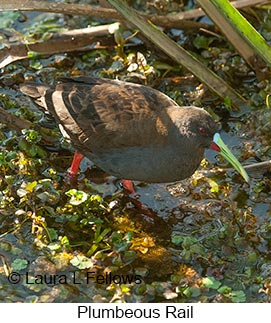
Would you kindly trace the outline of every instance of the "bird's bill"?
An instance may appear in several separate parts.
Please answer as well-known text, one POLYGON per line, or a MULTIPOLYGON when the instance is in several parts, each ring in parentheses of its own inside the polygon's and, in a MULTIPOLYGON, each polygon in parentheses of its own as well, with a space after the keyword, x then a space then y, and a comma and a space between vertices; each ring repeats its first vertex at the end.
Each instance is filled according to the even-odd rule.
POLYGON ((237 159, 225 144, 218 133, 215 133, 212 144, 211 144, 210 148, 216 151, 226 159, 238 172, 245 180, 247 182, 249 182, 249 177, 247 173, 243 167, 237 159))

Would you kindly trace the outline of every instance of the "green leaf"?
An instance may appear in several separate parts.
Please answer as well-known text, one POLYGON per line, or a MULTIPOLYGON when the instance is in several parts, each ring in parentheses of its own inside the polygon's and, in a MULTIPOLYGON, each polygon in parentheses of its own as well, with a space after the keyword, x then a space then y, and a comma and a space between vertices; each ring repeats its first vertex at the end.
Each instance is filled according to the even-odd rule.
POLYGON ((36 152, 37 156, 41 158, 45 158, 47 156, 47 152, 42 148, 40 146, 36 146, 36 152))
POLYGON ((97 202, 100 204, 103 202, 103 199, 100 195, 96 194, 97 195, 94 194, 90 196, 90 201, 97 202))
POLYGON ((203 285, 209 288, 217 290, 221 284, 221 282, 216 280, 215 278, 207 276, 208 277, 203 278, 202 281, 203 285))
POLYGON ((209 178, 207 178, 207 180, 211 188, 210 187, 210 191, 214 193, 218 193, 219 191, 219 185, 213 180, 209 178))
POLYGON ((24 136, 27 141, 27 142, 32 143, 38 143, 41 139, 42 138, 40 134, 36 131, 31 129, 23 129, 22 132, 24 136))
POLYGON ((224 286, 221 286, 218 290, 218 292, 226 296, 228 296, 228 294, 233 290, 228 286, 222 285, 224 286))
POLYGON ((256 252, 252 252, 248 254, 248 261, 251 263, 253 263, 257 261, 258 257, 257 253, 256 252))
POLYGON ((230 97, 226 96, 224 100, 224 103, 226 107, 230 109, 231 107, 231 101, 230 97))
POLYGON ((174 235, 171 239, 172 243, 176 245, 180 245, 184 240, 184 236, 178 235, 174 235))
POLYGON ((64 237, 61 237, 60 241, 63 246, 68 249, 70 249, 70 244, 69 240, 67 236, 62 236, 64 237))
POLYGON ((34 189, 37 185, 38 184, 37 181, 33 181, 33 182, 27 184, 26 188, 25 186, 25 190, 26 190, 31 193, 32 193, 34 189))
POLYGON ((26 268, 28 264, 28 261, 27 260, 18 258, 19 259, 15 259, 11 264, 12 269, 16 271, 16 270, 18 271, 22 270, 26 268))
POLYGON ((232 301, 236 303, 246 302, 246 296, 244 292, 242 291, 234 291, 230 293, 230 296, 229 296, 232 301))
POLYGON ((211 43, 213 42, 214 38, 206 37, 202 36, 198 36, 196 37, 195 37, 193 41, 193 45, 198 49, 208 49, 211 43))
POLYGON ((28 51, 27 53, 27 57, 30 58, 38 58, 42 57, 41 53, 33 51, 28 51))
POLYGON ((61 248, 61 244, 60 246, 59 242, 52 242, 54 243, 50 243, 47 245, 47 249, 48 248, 52 251, 60 250, 61 248))
POLYGON ((183 292, 184 295, 188 297, 197 297, 202 294, 201 293, 201 292, 200 288, 194 286, 186 288, 183 292))
POLYGON ((7 12, 1 12, 0 15, 0 28, 3 29, 10 27, 21 15, 21 13, 19 12, 14 11, 10 12, 6 11, 7 12))
POLYGON ((72 205, 79 205, 87 200, 89 195, 83 191, 81 191, 74 189, 72 189, 67 192, 66 193, 67 196, 71 197, 69 203, 72 205))
POLYGON ((122 293, 127 293, 131 290, 130 289, 127 285, 123 284, 122 283, 121 288, 122 293))
POLYGON ((50 240, 56 240, 58 238, 58 234, 56 230, 52 228, 47 228, 47 233, 49 234, 50 238, 50 240))
POLYGON ((77 255, 70 261, 72 265, 80 269, 87 269, 93 267, 93 262, 88 258, 82 255, 77 255))
POLYGON ((101 242, 104 238, 111 230, 110 228, 107 228, 103 230, 102 233, 100 233, 96 238, 96 234, 95 237, 95 243, 97 243, 101 242))

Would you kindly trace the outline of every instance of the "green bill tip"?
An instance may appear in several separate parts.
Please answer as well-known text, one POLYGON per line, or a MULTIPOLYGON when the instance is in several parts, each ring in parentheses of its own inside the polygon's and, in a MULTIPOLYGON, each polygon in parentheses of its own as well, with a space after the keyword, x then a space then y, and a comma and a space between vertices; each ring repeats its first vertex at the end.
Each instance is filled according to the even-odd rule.
POLYGON ((218 133, 215 133, 214 137, 213 138, 213 142, 219 147, 220 151, 218 151, 219 153, 220 154, 232 165, 245 180, 247 182, 249 182, 249 177, 247 173, 243 167, 237 159, 225 144, 218 133))

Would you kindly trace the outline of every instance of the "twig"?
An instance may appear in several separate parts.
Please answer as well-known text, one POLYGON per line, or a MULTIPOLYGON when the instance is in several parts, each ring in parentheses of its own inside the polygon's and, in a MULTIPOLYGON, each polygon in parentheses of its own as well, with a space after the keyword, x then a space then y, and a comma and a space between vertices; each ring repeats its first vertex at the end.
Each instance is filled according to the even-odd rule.
MULTIPOLYGON (((263 174, 267 172, 267 171, 271 171, 271 160, 267 160, 269 161, 260 162, 248 165, 242 165, 249 175, 252 176, 252 174, 263 174)), ((205 170, 201 170, 200 173, 204 176, 206 177, 211 176, 215 176, 225 172, 234 170, 234 168, 215 168, 217 169, 205 170)))
MULTIPOLYGON (((0 7, 0 11, 5 11, 9 10, 16 11, 28 11, 49 12, 66 14, 73 15, 77 15, 97 17, 104 19, 122 20, 121 16, 116 10, 109 8, 98 7, 89 5, 71 4, 61 3, 54 3, 45 1, 29 0, 20 0, 15 4, 10 2, 10 0, 1 0, 0 7)), ((149 15, 143 15, 149 20, 156 24, 166 28, 192 29, 207 28, 211 25, 196 22, 192 21, 183 21, 178 17, 174 18, 174 15, 165 16, 149 15)))
POLYGON ((38 131, 42 137, 44 142, 47 144, 53 144, 57 142, 58 142, 58 138, 53 134, 52 130, 43 127, 37 124, 32 123, 28 120, 22 119, 11 113, 1 108, 0 109, 0 117, 1 123, 18 132, 19 133, 21 133, 21 130, 26 129, 33 129, 38 131))
MULTIPOLYGON (((0 51, 0 69, 15 61, 27 58, 29 51, 31 51, 45 55, 81 50, 88 47, 95 37, 108 35, 112 24, 102 26, 94 27, 64 32, 56 33, 47 41, 27 45, 23 44, 10 44, 0 51)), ((74 14, 121 20, 121 16, 115 9, 97 7, 86 5, 55 3, 33 0, 18 0, 16 4, 10 2, 10 0, 1 0, 0 7, 0 11, 10 10, 17 11, 32 11, 51 12, 67 14, 74 14)), ((210 25, 201 24, 191 21, 182 21, 185 19, 197 18, 205 14, 200 8, 173 15, 163 16, 143 15, 155 24, 165 27, 171 27, 184 29, 191 28, 208 28, 210 25)), ((268 2, 261 0, 241 0, 232 2, 237 7, 248 6, 268 2)))
MULTIPOLYGON (((194 9, 179 13, 171 17, 174 19, 188 19, 199 18, 205 15, 205 12, 201 9, 203 8, 196 8, 198 9, 194 9)), ((241 8, 258 5, 261 4, 267 3, 270 1, 258 0, 241 0, 237 1, 231 1, 231 4, 236 8, 241 8)))
MULTIPOLYGON (((97 17, 105 19, 115 19, 119 20, 122 19, 120 14, 115 10, 110 8, 106 8, 88 5, 72 4, 32 0, 17 0, 16 3, 9 0, 1 0, 0 7, 0 11, 6 11, 10 10, 15 11, 29 11, 50 12, 74 15, 79 15, 97 17)), ((209 25, 191 21, 183 21, 186 19, 191 19, 200 17, 206 15, 200 7, 199 8, 172 15, 165 16, 141 14, 142 15, 153 23, 162 27, 169 28, 189 29, 194 28, 206 28, 210 27, 209 25)), ((259 0, 240 0, 231 2, 237 8, 239 8, 266 3, 269 1, 259 0)))
POLYGON ((23 129, 28 129, 32 127, 33 129, 33 125, 30 121, 23 119, 22 119, 13 114, 8 112, 5 110, 1 108, 0 109, 0 117, 1 123, 3 123, 7 125, 11 128, 19 132, 23 129))
POLYGON ((271 170, 271 160, 266 161, 257 163, 255 163, 250 165, 242 166, 245 168, 248 173, 263 173, 268 170, 271 170))
POLYGON ((69 52, 77 50, 81 50, 86 47, 91 45, 91 44, 95 39, 95 37, 100 37, 98 42, 101 42, 101 36, 107 36, 111 34, 120 25, 117 23, 100 26, 80 29, 68 31, 61 32, 53 34, 50 39, 43 42, 39 42, 31 44, 23 44, 19 43, 11 44, 1 50, 0 51, 0 69, 11 63, 15 61, 23 59, 28 57, 28 53, 31 51, 44 55, 55 54, 65 52, 69 52))

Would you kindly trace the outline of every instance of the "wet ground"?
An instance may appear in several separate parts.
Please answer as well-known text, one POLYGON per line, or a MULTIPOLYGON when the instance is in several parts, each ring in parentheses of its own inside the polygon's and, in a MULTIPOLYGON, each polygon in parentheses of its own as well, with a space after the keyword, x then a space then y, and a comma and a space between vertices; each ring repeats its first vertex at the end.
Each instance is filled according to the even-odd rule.
MULTIPOLYGON (((7 302, 161 302, 263 302, 270 301, 271 264, 270 257, 271 228, 270 215, 270 172, 250 173, 251 181, 248 185, 234 170, 223 171, 230 166, 209 150, 200 168, 191 178, 178 183, 152 184, 136 183, 136 195, 129 195, 120 186, 120 181, 103 173, 85 159, 77 185, 70 187, 65 186, 64 176, 72 158, 71 146, 63 141, 61 135, 57 132, 59 146, 52 152, 52 147, 44 146, 38 139, 27 144, 28 134, 18 134, 9 126, 2 124, 0 164, 0 302, 7 302), (29 148, 41 147, 46 154, 29 154, 29 148)), ((166 59, 165 63, 173 65, 177 70, 162 77, 164 71, 154 67, 153 75, 146 77, 147 82, 169 95, 180 104, 192 104, 205 106, 221 124, 221 134, 224 141, 244 165, 248 165, 270 159, 270 129, 271 113, 265 101, 270 89, 269 80, 258 81, 251 71, 238 78, 238 88, 250 102, 250 107, 246 114, 236 117, 220 101, 205 90, 199 94, 195 89, 198 82, 166 59), (182 76, 181 82, 176 82, 176 74, 182 76)), ((0 77, 0 107, 31 121, 38 121, 41 115, 18 90, 18 82, 28 78, 47 82, 61 75, 94 75, 124 78, 131 78, 127 66, 114 70, 115 63, 123 64, 122 59, 114 57, 116 53, 114 47, 85 53, 53 56, 45 59, 25 60, 2 69, 0 77)), ((236 76, 241 69, 240 65, 234 67, 230 49, 217 48, 216 58, 211 57, 211 66, 219 69, 219 60, 224 60, 219 71, 222 75, 225 65, 231 67, 230 73, 236 76)), ((141 50, 152 67, 165 58, 140 45, 141 50)), ((134 53, 140 49, 133 46, 125 48, 127 52, 134 53)), ((137 69, 133 75, 137 80, 141 72, 137 69)), ((14 26, 23 31, 22 25, 17 21, 14 26)))

